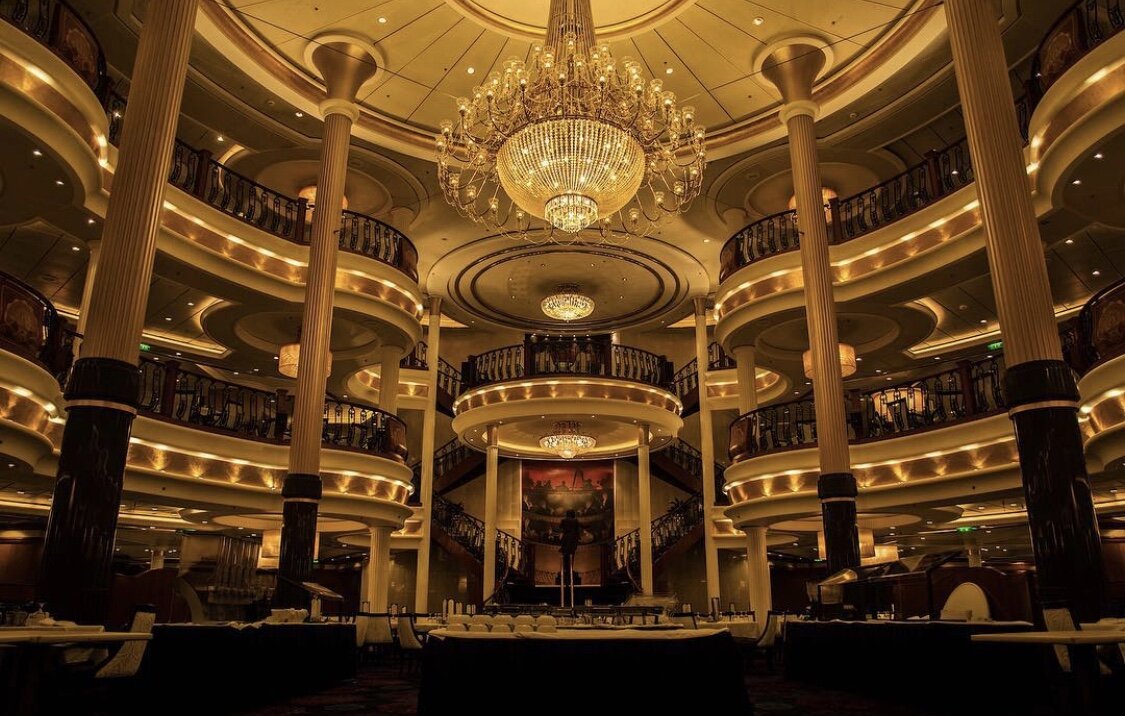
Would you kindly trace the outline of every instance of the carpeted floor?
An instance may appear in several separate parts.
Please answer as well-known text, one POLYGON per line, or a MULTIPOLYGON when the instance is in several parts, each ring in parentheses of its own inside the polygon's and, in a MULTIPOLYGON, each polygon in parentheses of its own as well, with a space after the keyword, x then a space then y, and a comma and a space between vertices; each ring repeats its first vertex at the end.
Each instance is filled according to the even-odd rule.
MULTIPOLYGON (((342 683, 319 693, 288 699, 282 702, 240 713, 250 716, 274 716, 344 714, 376 714, 380 716, 413 716, 416 712, 417 691, 419 680, 417 675, 400 676, 398 667, 391 665, 381 667, 364 665, 355 680, 342 683)), ((942 716, 936 713, 885 703, 854 695, 786 681, 781 676, 780 669, 772 671, 760 665, 746 675, 746 683, 757 715, 780 714, 791 716, 847 716, 853 714, 885 716, 942 716)))

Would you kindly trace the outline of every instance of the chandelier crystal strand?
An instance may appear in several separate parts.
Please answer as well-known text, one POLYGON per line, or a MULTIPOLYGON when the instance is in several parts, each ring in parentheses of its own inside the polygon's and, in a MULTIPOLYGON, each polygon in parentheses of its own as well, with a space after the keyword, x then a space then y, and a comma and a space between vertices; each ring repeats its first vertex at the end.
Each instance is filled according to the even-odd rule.
POLYGON ((581 293, 579 287, 575 284, 561 284, 557 288, 555 293, 544 298, 541 302, 541 309, 544 314, 553 319, 568 322, 583 319, 592 314, 595 306, 593 299, 581 293))
POLYGON ((539 442, 540 448, 554 453, 564 459, 572 459, 595 448, 597 443, 595 438, 581 432, 581 423, 576 421, 560 421, 555 423, 553 432, 542 437, 539 442))
POLYGON ((511 57, 468 97, 457 99, 457 119, 444 122, 436 141, 439 181, 448 202, 465 216, 500 234, 531 241, 563 243, 618 240, 643 235, 666 217, 685 211, 701 190, 704 163, 704 129, 696 125, 692 107, 677 108, 674 93, 665 91, 661 79, 645 80, 638 62, 628 58, 618 62, 605 45, 595 45, 590 0, 552 0, 546 42, 535 46, 528 62, 511 57))

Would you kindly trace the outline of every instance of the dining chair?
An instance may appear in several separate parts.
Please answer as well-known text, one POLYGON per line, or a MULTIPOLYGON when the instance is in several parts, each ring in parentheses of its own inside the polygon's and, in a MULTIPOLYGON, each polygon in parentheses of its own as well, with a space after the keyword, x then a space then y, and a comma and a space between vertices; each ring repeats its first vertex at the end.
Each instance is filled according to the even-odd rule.
POLYGON ((535 619, 530 615, 522 614, 515 617, 513 631, 519 633, 533 632, 535 629, 535 619))
POLYGON ((394 644, 394 637, 391 625, 390 616, 386 614, 368 617, 365 641, 365 645, 369 650, 374 652, 376 659, 381 658, 394 644))
POLYGON ((557 619, 552 615, 545 614, 537 617, 535 621, 536 631, 545 633, 556 632, 557 630, 557 619))
POLYGON ((396 622, 399 646, 400 670, 400 676, 408 666, 413 669, 420 667, 423 644, 414 628, 413 616, 407 615, 398 615, 396 622))
POLYGON ((471 617, 469 632, 488 632, 491 630, 492 622, 492 617, 484 614, 476 614, 471 617))
POLYGON ((512 616, 505 614, 500 614, 493 617, 491 631, 494 632, 498 632, 509 633, 513 631, 513 625, 514 621, 512 616))

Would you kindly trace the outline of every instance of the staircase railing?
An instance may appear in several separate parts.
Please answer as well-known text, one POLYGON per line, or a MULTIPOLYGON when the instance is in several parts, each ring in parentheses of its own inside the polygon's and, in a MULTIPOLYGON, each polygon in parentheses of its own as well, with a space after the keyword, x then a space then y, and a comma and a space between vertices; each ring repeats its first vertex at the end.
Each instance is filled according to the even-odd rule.
POLYGON ((480 520, 465 511, 462 505, 450 501, 438 495, 434 495, 433 501, 432 518, 433 522, 442 528, 445 533, 458 544, 477 561, 483 562, 484 550, 484 523, 480 520))
MULTIPOLYGON (((701 451, 678 437, 665 449, 657 453, 667 458, 693 477, 702 480, 703 476, 703 461, 701 451)), ((714 470, 716 489, 716 504, 728 504, 726 493, 722 490, 725 485, 724 473, 725 467, 721 464, 715 461, 714 470)))
MULTIPOLYGON (((653 561, 657 561, 681 540, 690 533, 703 522, 705 514, 702 495, 697 493, 684 500, 675 502, 669 511, 652 521, 651 526, 653 541, 653 561)), ((640 528, 617 537, 613 546, 613 556, 615 571, 627 577, 634 587, 639 590, 640 558, 640 528)))

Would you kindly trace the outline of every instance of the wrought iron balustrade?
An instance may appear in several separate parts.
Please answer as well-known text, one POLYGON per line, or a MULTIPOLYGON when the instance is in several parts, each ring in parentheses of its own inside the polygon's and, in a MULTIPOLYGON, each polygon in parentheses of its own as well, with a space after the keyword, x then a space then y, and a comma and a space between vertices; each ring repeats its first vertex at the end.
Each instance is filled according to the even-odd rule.
POLYGON ((52 303, 38 291, 11 275, 0 273, 0 347, 8 351, 37 363, 63 382, 71 364, 74 333, 69 330, 66 320, 59 316, 52 303))
POLYGON ((545 338, 500 348, 470 357, 464 364, 461 372, 466 390, 485 385, 528 377, 557 375, 564 376, 589 376, 610 377, 653 385, 667 389, 671 387, 671 364, 665 357, 632 347, 614 344, 601 340, 574 337, 570 338, 545 338))
POLYGON ((703 522, 704 510, 702 495, 697 493, 683 500, 675 502, 666 513, 653 520, 652 525, 653 547, 653 560, 657 561, 682 539, 695 529, 703 522))
POLYGON ((105 54, 95 34, 78 12, 68 3, 61 0, 2 0, 0 4, 0 18, 36 40, 62 59, 94 92, 99 99, 104 99, 109 83, 105 54))

